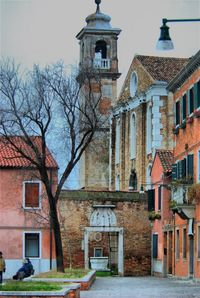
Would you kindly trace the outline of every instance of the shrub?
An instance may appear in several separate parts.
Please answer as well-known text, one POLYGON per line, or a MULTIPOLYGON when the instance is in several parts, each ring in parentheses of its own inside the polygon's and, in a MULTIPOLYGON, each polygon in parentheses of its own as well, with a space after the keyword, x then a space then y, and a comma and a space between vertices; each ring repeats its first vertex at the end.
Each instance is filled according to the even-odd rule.
POLYGON ((161 219, 161 215, 160 214, 155 212, 156 211, 151 211, 149 214, 149 220, 153 221, 153 220, 157 219, 161 219))
POLYGON ((196 183, 198 184, 194 184, 188 188, 188 199, 191 204, 194 200, 196 203, 200 203, 200 183, 196 183))

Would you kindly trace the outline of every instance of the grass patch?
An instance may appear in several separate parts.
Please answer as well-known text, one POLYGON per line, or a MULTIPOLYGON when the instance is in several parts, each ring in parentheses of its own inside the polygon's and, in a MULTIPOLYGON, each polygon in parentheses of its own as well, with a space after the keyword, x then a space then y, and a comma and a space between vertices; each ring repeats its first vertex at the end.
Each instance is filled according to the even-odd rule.
POLYGON ((96 271, 96 276, 99 277, 103 277, 112 276, 112 272, 110 271, 96 271))
POLYGON ((55 284, 46 282, 33 282, 13 281, 9 281, 4 284, 6 285, 0 285, 0 291, 53 291, 57 290, 57 291, 62 289, 62 286, 60 285, 55 284))
POLYGON ((38 274, 40 275, 36 275, 32 278, 61 278, 72 279, 81 278, 88 274, 89 270, 81 269, 70 269, 66 268, 64 273, 60 272, 55 271, 57 270, 53 270, 46 272, 38 274))

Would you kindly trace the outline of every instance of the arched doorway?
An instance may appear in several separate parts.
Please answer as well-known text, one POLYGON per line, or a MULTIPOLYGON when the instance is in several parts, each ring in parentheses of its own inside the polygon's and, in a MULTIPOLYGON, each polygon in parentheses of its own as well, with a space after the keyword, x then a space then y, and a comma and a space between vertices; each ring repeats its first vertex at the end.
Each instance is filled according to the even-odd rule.
MULTIPOLYGON (((89 267, 90 257, 89 253, 90 235, 93 233, 101 233, 106 234, 106 232, 109 236, 115 236, 116 238, 117 244, 115 253, 117 258, 118 275, 122 276, 124 275, 124 265, 123 258, 124 260, 123 239, 123 228, 117 227, 117 223, 115 214, 113 210, 112 209, 116 206, 112 205, 97 205, 93 206, 94 210, 91 216, 90 221, 90 227, 86 227, 84 233, 84 250, 85 268, 88 269, 89 267)), ((114 257, 114 255, 110 255, 110 251, 109 253, 109 259, 114 257)), ((109 250, 111 247, 110 245, 109 250)))

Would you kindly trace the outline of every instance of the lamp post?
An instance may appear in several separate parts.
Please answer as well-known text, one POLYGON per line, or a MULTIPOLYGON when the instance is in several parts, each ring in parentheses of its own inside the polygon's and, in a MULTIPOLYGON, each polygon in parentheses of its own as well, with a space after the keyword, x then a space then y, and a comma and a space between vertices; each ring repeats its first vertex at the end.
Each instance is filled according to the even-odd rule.
POLYGON ((160 37, 157 43, 156 48, 159 50, 170 50, 174 49, 173 43, 170 37, 169 32, 169 28, 167 25, 168 22, 196 22, 200 21, 200 19, 168 19, 164 18, 163 20, 162 18, 162 26, 160 27, 161 31, 160 33, 160 37))

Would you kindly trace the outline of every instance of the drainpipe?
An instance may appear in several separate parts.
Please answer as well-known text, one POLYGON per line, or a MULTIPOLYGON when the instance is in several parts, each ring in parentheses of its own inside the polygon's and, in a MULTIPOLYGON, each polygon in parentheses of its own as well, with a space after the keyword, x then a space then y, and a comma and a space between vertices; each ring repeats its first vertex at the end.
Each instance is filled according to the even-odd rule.
POLYGON ((173 236, 174 240, 174 250, 173 248, 174 256, 174 267, 173 265, 174 269, 173 267, 174 275, 175 277, 175 267, 176 255, 176 251, 175 236, 175 213, 173 213, 173 215, 174 219, 173 217, 174 225, 174 238, 173 236))

